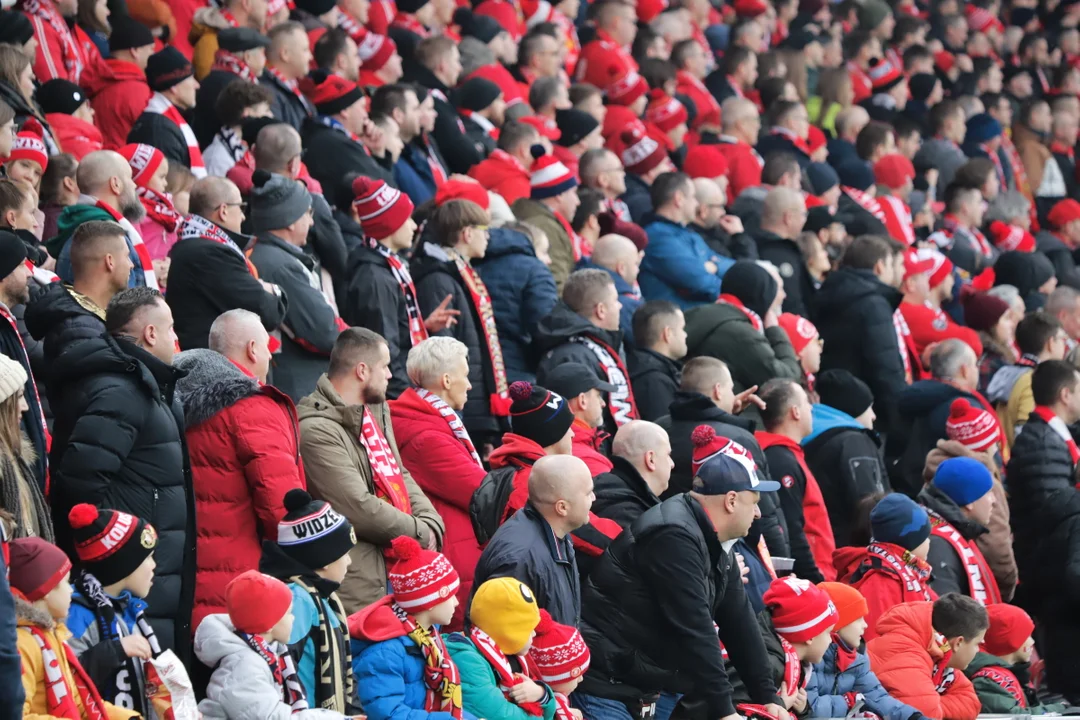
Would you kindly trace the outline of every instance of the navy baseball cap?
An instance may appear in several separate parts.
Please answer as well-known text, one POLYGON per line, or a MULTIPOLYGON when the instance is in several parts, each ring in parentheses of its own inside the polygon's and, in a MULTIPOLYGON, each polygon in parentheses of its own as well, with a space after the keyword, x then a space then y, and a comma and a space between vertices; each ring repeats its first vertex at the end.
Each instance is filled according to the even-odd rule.
POLYGON ((737 454, 718 453, 707 461, 699 469, 692 482, 692 491, 701 495, 714 496, 735 492, 749 491, 754 492, 777 492, 781 486, 779 482, 759 479, 756 465, 749 453, 744 450, 745 456, 737 454))

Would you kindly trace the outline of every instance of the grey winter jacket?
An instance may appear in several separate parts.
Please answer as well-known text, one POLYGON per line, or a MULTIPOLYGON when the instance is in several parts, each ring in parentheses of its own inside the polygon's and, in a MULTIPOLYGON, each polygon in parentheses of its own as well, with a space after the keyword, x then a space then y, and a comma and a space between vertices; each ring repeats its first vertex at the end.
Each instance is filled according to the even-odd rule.
MULTIPOLYGON (((199 710, 205 720, 342 720, 343 714, 321 709, 310 709, 294 714, 291 707, 284 702, 281 687, 276 684, 268 665, 237 633, 227 614, 214 614, 206 617, 200 625, 195 636, 195 652, 200 661, 214 670, 206 692, 206 698, 199 703, 199 710)), ((278 643, 270 643, 271 648, 280 653, 288 651, 278 643)))

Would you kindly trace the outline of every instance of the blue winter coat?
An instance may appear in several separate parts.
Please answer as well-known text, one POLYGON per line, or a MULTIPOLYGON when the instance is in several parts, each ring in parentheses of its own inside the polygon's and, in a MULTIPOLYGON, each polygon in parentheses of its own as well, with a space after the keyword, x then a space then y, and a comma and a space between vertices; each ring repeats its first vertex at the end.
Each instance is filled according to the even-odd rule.
MULTIPOLYGON (((292 611, 294 619, 289 645, 290 649, 301 648, 301 654, 296 668, 297 674, 308 698, 316 698, 318 669, 316 665, 318 649, 310 636, 314 627, 318 627, 320 623, 319 612, 309 592, 295 583, 287 583, 293 597, 292 611)), ((337 628, 340 624, 338 617, 327 601, 321 598, 324 612, 332 628, 337 628)))
POLYGON ((499 337, 509 382, 524 380, 535 383, 536 358, 531 349, 532 337, 540 320, 550 313, 559 298, 552 272, 536 256, 531 241, 522 233, 504 228, 497 228, 490 231, 488 246, 484 257, 473 262, 489 292, 499 332, 499 337))
POLYGON ((897 700, 888 694, 871 669, 868 657, 863 653, 858 653, 855 662, 844 672, 838 674, 837 663, 838 648, 835 642, 828 648, 822 661, 814 666, 810 681, 806 689, 808 702, 811 709, 810 717, 831 718, 843 718, 850 712, 844 695, 851 692, 863 694, 866 709, 874 712, 886 720, 907 720, 913 716, 920 715, 920 711, 897 700))
POLYGON ((405 144, 398 161, 393 165, 393 177, 400 190, 408 196, 417 207, 435 196, 436 184, 426 152, 415 141, 405 144))
POLYGON ((577 265, 575 269, 598 269, 607 272, 612 278, 621 303, 620 318, 620 329, 623 334, 624 343, 633 347, 632 317, 634 313, 643 302, 639 293, 623 278, 612 270, 594 264, 588 259, 583 258, 577 265))
POLYGON ((722 275, 735 263, 734 259, 721 256, 711 250, 702 238, 693 230, 652 214, 644 227, 649 239, 641 265, 639 283, 642 293, 647 300, 663 299, 676 303, 684 310, 701 304, 714 303, 719 295, 722 275), (704 264, 710 260, 718 266, 719 271, 715 276, 705 270, 704 264))

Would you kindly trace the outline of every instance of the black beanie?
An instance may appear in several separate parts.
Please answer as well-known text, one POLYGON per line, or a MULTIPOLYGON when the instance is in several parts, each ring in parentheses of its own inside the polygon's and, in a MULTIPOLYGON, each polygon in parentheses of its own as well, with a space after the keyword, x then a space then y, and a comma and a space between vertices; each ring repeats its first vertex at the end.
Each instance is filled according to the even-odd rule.
POLYGON ((264 128, 270 125, 283 124, 282 121, 275 117, 257 117, 246 119, 241 126, 241 133, 243 141, 250 147, 255 145, 259 132, 264 128))
POLYGON ((503 27, 495 19, 488 16, 475 14, 467 8, 458 8, 453 14, 453 23, 461 27, 461 37, 472 37, 487 45, 500 33, 504 31, 503 27))
POLYGON ((315 16, 321 16, 331 11, 336 6, 336 0, 296 0, 295 5, 297 9, 315 16))
POLYGON ((410 14, 416 14, 421 9, 428 4, 429 0, 397 0, 396 4, 398 11, 410 14))
POLYGON ((141 518, 122 511, 98 508, 92 505, 83 503, 73 506, 67 518, 72 531, 72 538, 80 563, 104 586, 114 584, 131 575, 156 548, 158 539, 154 527, 141 518))
POLYGON ((21 264, 27 259, 26 246, 18 236, 8 230, 0 230, 0 280, 7 277, 21 264))
POLYGON ((114 14, 110 16, 109 23, 111 29, 108 41, 110 52, 125 50, 154 45, 154 38, 152 32, 143 24, 127 15, 114 14))
POLYGON ((171 46, 167 46, 162 50, 151 55, 148 61, 146 71, 147 82, 151 89, 160 92, 168 89, 193 76, 194 70, 190 61, 178 50, 171 46))
POLYGON ((286 513, 278 525, 276 542, 284 553, 311 570, 317 570, 328 566, 347 554, 357 543, 354 529, 343 516, 336 512, 328 502, 313 499, 304 489, 292 489, 284 496, 286 513))
POLYGON ((909 91, 912 99, 917 101, 924 102, 929 98, 938 80, 935 75, 927 73, 920 73, 912 75, 909 79, 909 91))
POLYGON ((82 89, 76 84, 64 79, 53 79, 42 84, 37 90, 36 98, 42 111, 47 114, 57 113, 71 115, 87 102, 88 98, 82 89))
POLYGON ((268 37, 254 29, 245 27, 233 28, 229 27, 221 30, 218 34, 218 44, 219 48, 231 53, 240 53, 259 48, 269 47, 271 41, 268 37))
POLYGON ((752 261, 738 261, 728 269, 721 280, 721 293, 733 295, 741 301, 745 307, 763 318, 771 307, 777 295, 779 287, 772 275, 764 268, 752 261))
POLYGON ((468 80, 456 91, 455 96, 456 105, 458 109, 475 112, 485 110, 503 93, 497 84, 485 78, 473 77, 468 80))
POLYGON ((857 418, 873 405, 873 395, 868 385, 845 369, 829 369, 817 375, 814 382, 814 388, 823 404, 857 418))
POLYGON ((1041 252, 1030 253, 1014 250, 1003 253, 994 264, 995 285, 1011 285, 1017 288, 1021 297, 1027 302, 1028 296, 1035 292, 1055 274, 1055 269, 1051 261, 1041 252))
POLYGON ((570 147, 580 142, 593 131, 600 126, 599 122, 589 113, 576 109, 556 110, 556 124, 561 133, 560 137, 555 143, 563 147, 570 147))
POLYGON ((0 11, 0 43, 9 44, 18 46, 25 45, 34 35, 33 28, 30 21, 23 13, 12 10, 0 11))
POLYGON ((540 447, 547 447, 555 444, 564 437, 574 421, 574 417, 565 399, 558 395, 542 387, 533 385, 525 381, 516 381, 509 388, 512 401, 510 416, 512 431, 516 434, 536 442, 540 447))

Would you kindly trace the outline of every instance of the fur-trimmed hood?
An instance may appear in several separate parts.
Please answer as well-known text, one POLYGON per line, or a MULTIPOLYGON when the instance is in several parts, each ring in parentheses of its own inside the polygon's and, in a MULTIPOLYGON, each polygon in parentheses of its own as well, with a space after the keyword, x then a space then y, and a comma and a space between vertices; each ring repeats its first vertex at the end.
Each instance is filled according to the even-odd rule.
POLYGON ((16 619, 19 626, 35 626, 47 630, 52 630, 57 629, 57 624, 47 611, 40 609, 17 594, 13 592, 16 619))
POLYGON ((256 395, 261 391, 257 380, 247 375, 221 354, 207 349, 193 349, 179 353, 174 360, 174 367, 187 371, 188 375, 177 383, 176 389, 184 408, 186 428, 191 428, 211 419, 217 414, 244 399, 256 395))

